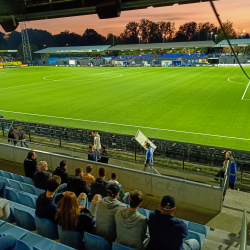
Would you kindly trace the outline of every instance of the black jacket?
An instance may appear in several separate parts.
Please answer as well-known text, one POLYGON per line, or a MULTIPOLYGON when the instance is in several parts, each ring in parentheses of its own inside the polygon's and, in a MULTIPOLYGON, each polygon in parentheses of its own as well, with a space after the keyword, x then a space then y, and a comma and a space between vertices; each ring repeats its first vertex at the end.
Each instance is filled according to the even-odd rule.
POLYGON ((96 194, 100 194, 102 197, 106 197, 107 195, 107 188, 109 184, 108 183, 108 182, 101 178, 98 178, 92 182, 91 185, 91 192, 89 196, 88 195, 88 199, 91 203, 93 198, 96 194))
POLYGON ((94 218, 88 209, 85 208, 81 210, 79 217, 79 221, 77 226, 75 230, 76 231, 81 233, 82 235, 85 231, 86 232, 93 234, 94 226, 95 223, 93 219, 95 219, 94 218))
POLYGON ((99 162, 106 163, 107 165, 109 160, 107 151, 102 151, 100 155, 101 157, 101 159, 97 161, 99 162))
POLYGON ((52 174, 48 172, 42 173, 44 172, 36 172, 33 177, 33 182, 34 180, 35 187, 42 189, 47 190, 46 182, 47 180, 51 175, 52 174))
POLYGON ((25 176, 30 178, 33 179, 34 174, 38 171, 37 167, 37 163, 36 159, 31 159, 27 158, 24 160, 24 164, 23 164, 24 166, 25 176))
POLYGON ((70 176, 67 186, 67 191, 70 191, 75 193, 77 197, 82 193, 85 193, 87 196, 90 192, 90 189, 87 183, 88 182, 84 180, 79 176, 72 176, 71 178, 70 176))
POLYGON ((61 184, 66 183, 68 183, 69 178, 69 174, 67 173, 65 168, 57 167, 55 171, 54 170, 53 175, 56 175, 61 177, 61 184))

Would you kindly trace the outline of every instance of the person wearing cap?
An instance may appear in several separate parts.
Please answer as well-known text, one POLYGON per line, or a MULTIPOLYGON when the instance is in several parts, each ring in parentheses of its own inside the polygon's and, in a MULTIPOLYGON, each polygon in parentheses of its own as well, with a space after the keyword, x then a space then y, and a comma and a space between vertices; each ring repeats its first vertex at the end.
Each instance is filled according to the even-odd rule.
POLYGON ((89 210, 92 214, 96 216, 95 229, 95 234, 105 239, 108 243, 112 244, 116 239, 116 231, 115 214, 119 211, 127 208, 126 204, 123 203, 118 200, 120 188, 117 184, 113 183, 114 184, 110 184, 107 188, 107 197, 106 197, 102 199, 100 195, 95 195, 92 201, 92 203, 89 210))
POLYGON ((147 222, 147 217, 141 214, 137 211, 138 207, 142 205, 143 195, 141 191, 135 190, 130 193, 129 201, 130 203, 130 207, 119 211, 115 214, 116 229, 117 233, 117 237, 116 242, 121 245, 129 247, 136 250, 144 250, 148 242, 149 238, 147 222))
POLYGON ((150 236, 150 241, 147 250, 199 250, 200 246, 198 241, 194 239, 184 240, 187 237, 188 233, 187 225, 185 224, 183 220, 177 218, 173 215, 176 210, 174 197, 168 195, 163 197, 160 206, 160 211, 156 210, 150 214, 148 224, 150 236))

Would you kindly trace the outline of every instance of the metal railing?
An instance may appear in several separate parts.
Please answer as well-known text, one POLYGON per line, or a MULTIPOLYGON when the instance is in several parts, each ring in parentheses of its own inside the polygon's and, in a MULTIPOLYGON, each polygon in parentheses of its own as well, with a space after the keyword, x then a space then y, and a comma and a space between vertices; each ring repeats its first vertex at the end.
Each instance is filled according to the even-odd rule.
POLYGON ((244 208, 243 216, 242 220, 242 224, 240 238, 240 250, 246 250, 247 248, 247 215, 246 208, 244 208))

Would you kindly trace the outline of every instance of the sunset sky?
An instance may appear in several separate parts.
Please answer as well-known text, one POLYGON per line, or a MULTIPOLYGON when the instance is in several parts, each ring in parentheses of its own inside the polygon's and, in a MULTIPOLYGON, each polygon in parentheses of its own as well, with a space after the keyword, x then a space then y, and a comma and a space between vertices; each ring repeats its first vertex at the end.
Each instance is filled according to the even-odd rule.
MULTIPOLYGON (((168 7, 141 9, 143 10, 126 11, 122 12, 119 18, 103 20, 99 20, 98 15, 79 16, 77 17, 61 18, 39 21, 32 21, 27 24, 28 28, 44 29, 54 34, 60 33, 61 31, 68 30, 80 34, 84 32, 86 28, 93 28, 99 33, 105 36, 109 33, 115 33, 115 35, 119 35, 124 29, 126 24, 130 21, 140 21, 140 19, 145 18, 155 22, 160 21, 168 21, 175 22, 177 30, 180 24, 191 21, 200 22, 206 22, 208 21, 218 25, 209 3, 210 2, 201 3, 184 5, 176 5, 168 7)), ((238 34, 238 27, 242 30, 250 33, 250 0, 220 0, 214 2, 221 17, 222 21, 231 20, 234 24, 234 28, 238 34)), ((0 28, 0 32, 4 32, 2 28, 0 28)), ((20 32, 20 27, 16 30, 20 32)))

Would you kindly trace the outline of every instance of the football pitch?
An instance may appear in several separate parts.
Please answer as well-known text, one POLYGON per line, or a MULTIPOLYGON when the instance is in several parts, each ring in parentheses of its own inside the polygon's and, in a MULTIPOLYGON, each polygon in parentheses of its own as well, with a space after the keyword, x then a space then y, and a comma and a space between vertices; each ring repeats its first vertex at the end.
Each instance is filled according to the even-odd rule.
MULTIPOLYGON (((230 148, 250 150, 250 92, 249 81, 243 74, 239 67, 228 67, 152 68, 113 68, 99 67, 93 68, 71 67, 31 67, 23 68, 0 69, 0 112, 5 118, 36 122, 80 128, 100 130, 109 132, 135 135, 139 128, 146 136, 156 138, 230 148)), ((246 72, 250 75, 250 68, 245 68, 246 72)))

